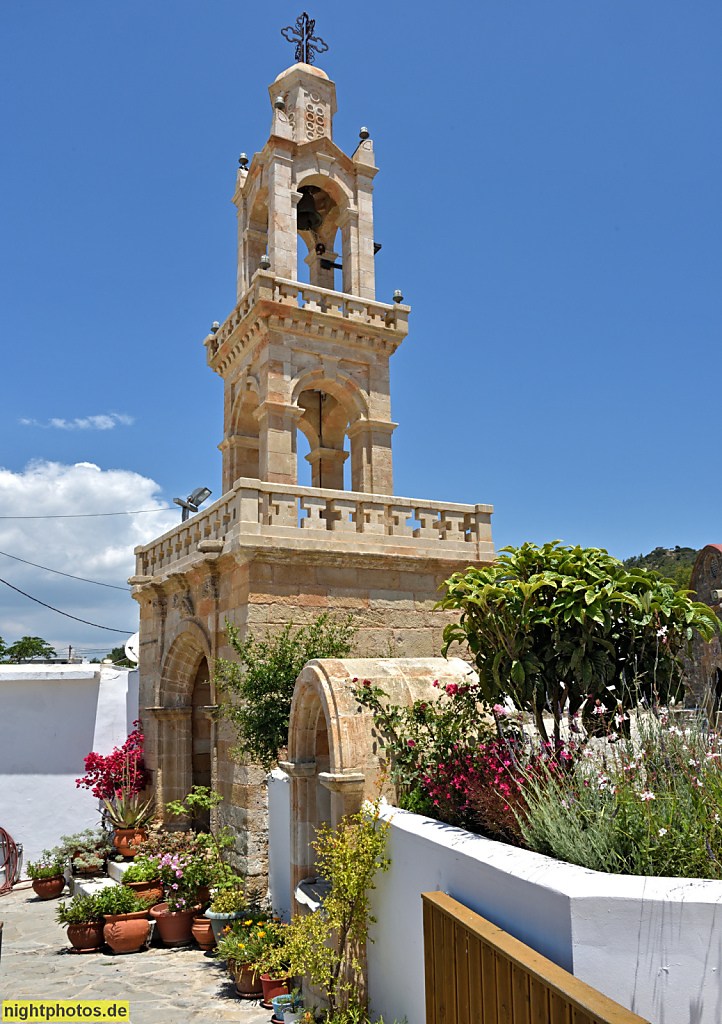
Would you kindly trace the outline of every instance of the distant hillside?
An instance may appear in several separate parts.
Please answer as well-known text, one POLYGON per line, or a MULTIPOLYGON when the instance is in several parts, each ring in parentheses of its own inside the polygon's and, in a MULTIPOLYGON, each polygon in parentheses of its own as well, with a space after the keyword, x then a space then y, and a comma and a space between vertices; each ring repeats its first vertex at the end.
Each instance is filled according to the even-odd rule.
POLYGON ((679 587, 683 589, 689 588, 690 577, 694 563, 699 552, 689 547, 677 546, 671 550, 659 546, 646 555, 633 556, 623 561, 624 565, 630 568, 641 568, 655 571, 666 577, 674 579, 679 587))

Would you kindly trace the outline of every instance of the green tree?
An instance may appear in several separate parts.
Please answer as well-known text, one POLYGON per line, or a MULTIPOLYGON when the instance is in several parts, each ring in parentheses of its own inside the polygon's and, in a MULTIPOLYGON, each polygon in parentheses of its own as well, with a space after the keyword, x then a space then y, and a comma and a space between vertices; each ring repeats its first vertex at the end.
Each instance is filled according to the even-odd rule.
POLYGON ((287 745, 291 703, 296 680, 303 666, 312 659, 345 657, 351 653, 355 634, 351 614, 342 621, 324 611, 310 625, 297 628, 292 621, 278 632, 260 637, 250 634, 242 640, 237 628, 226 620, 226 635, 237 656, 237 661, 217 660, 214 682, 227 699, 221 704, 221 714, 236 726, 237 743, 232 752, 238 759, 247 756, 269 770, 277 760, 280 750, 287 745))
POLYGON ((107 657, 112 661, 115 666, 121 667, 136 668, 136 664, 127 659, 124 646, 119 646, 111 650, 107 657))
POLYGON ((6 647, 0 652, 5 662, 12 663, 36 659, 47 659, 55 657, 55 649, 40 637, 25 636, 6 647))
POLYGON ((479 670, 482 696, 490 702, 508 695, 519 709, 533 712, 542 737, 547 737, 542 715, 545 710, 553 714, 555 738, 559 740, 561 719, 565 711, 582 714, 588 726, 607 724, 619 707, 627 708, 643 702, 666 703, 683 695, 683 653, 688 653, 695 628, 707 641, 721 625, 709 606, 694 602, 676 587, 675 582, 639 568, 629 569, 602 549, 563 546, 558 540, 539 547, 531 544, 505 548, 492 566, 451 576, 441 607, 461 612, 460 621, 444 629, 444 654, 452 642, 467 642, 479 670))

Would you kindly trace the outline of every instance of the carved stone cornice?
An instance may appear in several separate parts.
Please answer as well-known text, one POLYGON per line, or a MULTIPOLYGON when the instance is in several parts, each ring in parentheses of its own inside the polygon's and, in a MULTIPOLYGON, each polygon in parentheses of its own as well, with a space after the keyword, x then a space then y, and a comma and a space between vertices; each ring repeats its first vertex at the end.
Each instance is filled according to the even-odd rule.
POLYGON ((279 768, 292 778, 297 778, 301 779, 314 777, 316 773, 316 761, 297 762, 287 761, 279 761, 279 768))
POLYGON ((159 721, 176 720, 190 720, 193 710, 192 706, 172 706, 171 707, 159 706, 146 707, 143 710, 159 721))

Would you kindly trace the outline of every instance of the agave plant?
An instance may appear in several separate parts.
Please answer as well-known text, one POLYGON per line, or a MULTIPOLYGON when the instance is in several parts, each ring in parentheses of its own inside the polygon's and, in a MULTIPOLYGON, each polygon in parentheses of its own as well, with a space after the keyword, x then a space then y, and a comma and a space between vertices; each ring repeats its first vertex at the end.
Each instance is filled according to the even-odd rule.
POLYGON ((116 829, 142 828, 152 819, 154 812, 154 797, 142 802, 138 794, 131 794, 124 790, 111 799, 103 799, 104 815, 108 822, 116 829))

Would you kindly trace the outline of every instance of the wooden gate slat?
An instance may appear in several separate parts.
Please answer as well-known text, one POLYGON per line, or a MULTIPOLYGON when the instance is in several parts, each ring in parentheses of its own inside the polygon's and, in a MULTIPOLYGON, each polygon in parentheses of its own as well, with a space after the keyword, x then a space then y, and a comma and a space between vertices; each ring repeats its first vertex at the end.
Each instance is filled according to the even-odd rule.
POLYGON ((530 1003, 529 986, 530 978, 523 968, 516 964, 511 965, 511 984, 513 1019, 514 1024, 530 1024, 530 1003))
POLYGON ((481 942, 477 937, 469 934, 467 942, 468 956, 468 984, 469 1006, 469 1024, 485 1024, 483 1016, 482 986, 483 982, 482 971, 481 942))
POLYGON ((426 1024, 650 1024, 639 1016, 583 982, 444 893, 422 893, 424 909, 426 1024))
POLYGON ((455 959, 456 992, 457 1024, 470 1024, 469 999, 469 969, 468 946, 469 935, 460 923, 455 922, 454 927, 455 959))

